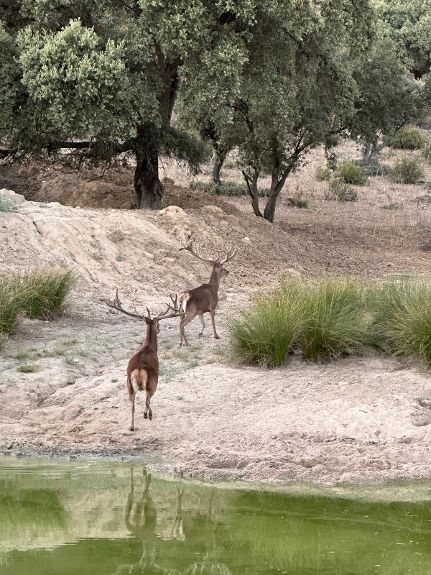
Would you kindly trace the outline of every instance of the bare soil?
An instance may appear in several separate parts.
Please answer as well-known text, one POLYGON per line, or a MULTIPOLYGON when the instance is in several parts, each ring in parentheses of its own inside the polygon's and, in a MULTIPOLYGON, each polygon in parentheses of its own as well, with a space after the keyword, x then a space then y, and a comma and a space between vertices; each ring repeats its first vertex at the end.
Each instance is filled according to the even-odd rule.
MULTIPOLYGON (((366 186, 358 187, 359 201, 345 204, 325 200, 326 183, 315 180, 315 167, 324 163, 321 150, 315 150, 304 168, 292 177, 284 196, 300 195, 309 201, 309 209, 295 209, 282 199, 274 225, 252 215, 247 199, 219 197, 188 189, 188 175, 173 166, 166 166, 167 208, 156 214, 129 209, 133 202, 130 183, 131 170, 124 168, 96 180, 93 176, 27 167, 2 169, 0 178, 28 198, 13 213, 0 213, 0 267, 3 273, 45 266, 68 266, 75 270, 79 282, 62 316, 53 322, 23 320, 0 354, 0 452, 13 453, 135 455, 157 457, 163 469, 207 479, 284 480, 301 479, 327 483, 430 478, 429 451, 431 436, 431 379, 424 367, 373 354, 322 365, 305 363, 295 356, 283 369, 269 370, 235 365, 230 357, 227 322, 237 310, 247 306, 253 294, 287 275, 347 274, 368 278, 399 274, 430 274, 431 205, 425 185, 403 186, 381 177, 371 178, 366 186), (126 304, 161 309, 168 294, 206 281, 210 269, 178 249, 190 231, 196 232, 201 249, 212 253, 227 245, 239 245, 239 254, 223 284, 217 323, 222 339, 214 341, 209 324, 203 338, 198 338, 199 321, 188 326, 191 347, 178 348, 178 326, 174 319, 163 323, 160 338, 161 377, 152 404, 154 415, 152 423, 143 419, 142 397, 138 397, 136 432, 129 432, 130 408, 125 385, 125 368, 129 357, 136 351, 144 336, 141 323, 112 313, 102 301, 118 288, 126 304)), ((339 152, 352 159, 358 152, 352 143, 339 152)), ((226 179, 239 178, 233 168, 225 170, 226 179)), ((384 160, 394 162, 393 154, 384 160)))

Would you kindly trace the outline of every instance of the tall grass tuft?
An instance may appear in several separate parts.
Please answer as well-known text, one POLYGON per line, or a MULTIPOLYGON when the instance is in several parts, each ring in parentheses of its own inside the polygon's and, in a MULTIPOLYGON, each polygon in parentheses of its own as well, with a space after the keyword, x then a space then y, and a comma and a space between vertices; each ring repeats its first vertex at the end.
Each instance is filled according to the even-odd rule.
POLYGON ((285 281, 281 285, 265 296, 261 296, 249 310, 241 314, 231 322, 230 330, 235 356, 244 362, 272 367, 282 365, 286 360, 289 353, 295 350, 301 351, 304 358, 313 361, 322 361, 336 358, 350 353, 368 342, 369 336, 369 316, 366 312, 363 301, 363 289, 353 280, 337 280, 321 279, 314 281, 285 281))
POLYGON ((368 319, 363 306, 363 291, 359 284, 350 279, 322 279, 312 282, 304 287, 302 307, 302 316, 303 328, 299 340, 299 346, 305 359, 316 361, 321 361, 333 359, 349 354, 361 347, 368 339, 368 319))
MULTIPOLYGON (((13 282, 8 278, 0 278, 0 335, 9 335, 13 330, 16 325, 21 308, 13 282)), ((6 338, 0 337, 1 341, 4 342, 6 338)))
POLYGON ((292 352, 301 332, 302 326, 301 282, 297 282, 285 283, 275 289, 268 295, 259 297, 249 311, 244 311, 231 321, 230 326, 231 341, 235 357, 242 362, 269 367, 281 366, 286 361, 288 354, 292 352))
POLYGON ((60 309, 65 300, 70 293, 75 282, 75 278, 72 270, 38 270, 16 278, 16 283, 21 287, 19 296, 18 297, 22 311, 30 318, 35 319, 51 319, 60 309))
POLYGON ((375 329, 381 339, 387 343, 388 350, 397 355, 414 356, 431 365, 431 286, 425 280, 404 278, 384 283, 373 291, 371 308, 374 318, 375 329))

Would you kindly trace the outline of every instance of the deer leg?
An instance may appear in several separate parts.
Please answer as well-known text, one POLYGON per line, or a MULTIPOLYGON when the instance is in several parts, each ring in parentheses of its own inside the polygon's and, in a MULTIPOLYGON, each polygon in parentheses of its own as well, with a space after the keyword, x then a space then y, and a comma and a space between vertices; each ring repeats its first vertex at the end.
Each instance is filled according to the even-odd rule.
POLYGON ((133 431, 134 431, 134 423, 135 405, 135 399, 136 395, 134 391, 133 391, 130 393, 131 409, 132 416, 130 430, 133 431))
POLYGON ((180 323, 180 346, 184 343, 185 345, 189 345, 187 339, 185 335, 184 327, 194 318, 194 316, 184 315, 181 320, 180 323))
POLYGON ((216 331, 215 320, 215 310, 214 310, 210 312, 211 316, 213 331, 215 340, 216 339, 220 339, 216 331))
POLYGON ((151 421, 152 419, 152 411, 150 405, 150 400, 154 392, 147 389, 146 396, 146 405, 144 413, 144 418, 149 418, 151 421))
POLYGON ((201 331, 199 333, 199 337, 202 337, 205 326, 204 318, 203 314, 199 314, 200 322, 201 320, 202 327, 201 331))

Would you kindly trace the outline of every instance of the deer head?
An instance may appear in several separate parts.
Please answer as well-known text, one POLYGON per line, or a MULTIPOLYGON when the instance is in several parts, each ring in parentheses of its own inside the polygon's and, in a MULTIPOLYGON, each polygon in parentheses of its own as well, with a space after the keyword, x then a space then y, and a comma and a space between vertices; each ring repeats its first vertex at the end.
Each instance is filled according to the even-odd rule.
POLYGON ((195 257, 201 261, 210 265, 215 269, 220 270, 220 276, 226 275, 226 276, 230 273, 223 266, 235 257, 237 250, 236 246, 228 250, 224 250, 224 253, 215 258, 206 258, 199 254, 193 247, 194 235, 189 237, 189 238, 185 246, 181 247, 179 251, 184 250, 190 253, 195 257))

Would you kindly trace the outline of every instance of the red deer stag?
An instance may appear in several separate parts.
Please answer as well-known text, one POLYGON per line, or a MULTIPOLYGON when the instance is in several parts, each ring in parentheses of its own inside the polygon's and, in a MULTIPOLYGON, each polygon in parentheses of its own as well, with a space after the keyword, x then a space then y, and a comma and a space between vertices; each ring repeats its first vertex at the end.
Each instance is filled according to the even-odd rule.
POLYGON ((138 391, 146 390, 146 406, 144 412, 144 418, 152 419, 152 411, 150 405, 150 401, 157 388, 158 380, 159 365, 157 349, 157 336, 159 332, 159 320, 175 317, 182 315, 182 311, 178 306, 177 297, 171 296, 172 304, 167 304, 167 309, 156 316, 152 317, 149 309, 147 307, 147 314, 139 314, 135 312, 131 312, 124 309, 120 301, 117 288, 114 301, 104 300, 108 306, 129 316, 144 320, 147 327, 146 338, 141 349, 129 360, 127 368, 127 385, 129 396, 132 406, 132 417, 130 431, 134 431, 135 396, 138 391))
POLYGON ((202 329, 198 336, 202 336, 205 326, 203 315, 205 313, 210 313, 213 328, 214 338, 219 339, 215 325, 215 313, 218 302, 218 294, 221 276, 227 276, 229 272, 223 266, 229 261, 233 259, 236 253, 236 248, 233 248, 221 256, 215 259, 207 259, 198 254, 193 248, 193 242, 194 236, 191 236, 186 245, 179 249, 187 251, 200 260, 213 266, 212 272, 208 283, 204 284, 192 289, 182 292, 178 296, 178 302, 183 312, 180 323, 180 347, 183 343, 188 346, 188 343, 184 329, 198 314, 202 324, 202 329))

